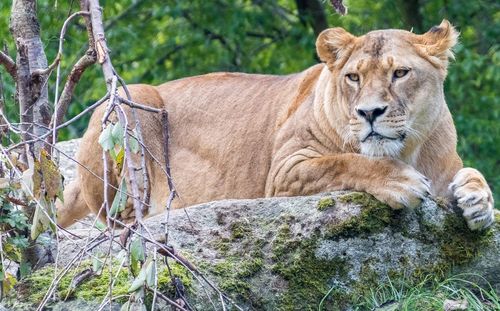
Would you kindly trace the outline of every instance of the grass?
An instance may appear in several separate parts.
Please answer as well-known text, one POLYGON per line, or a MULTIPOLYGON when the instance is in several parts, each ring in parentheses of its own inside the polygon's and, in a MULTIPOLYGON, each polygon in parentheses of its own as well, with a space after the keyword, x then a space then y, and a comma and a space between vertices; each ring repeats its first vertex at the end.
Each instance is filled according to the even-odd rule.
POLYGON ((415 286, 411 287, 404 282, 397 284, 390 280, 385 284, 371 291, 369 296, 360 298, 360 303, 356 310, 376 310, 377 308, 394 305, 394 310, 408 311, 412 311, 416 310, 420 311, 443 310, 443 306, 446 300, 463 301, 467 302, 467 310, 487 311, 500 310, 500 300, 498 295, 495 291, 483 277, 473 274, 461 274, 449 277, 443 281, 436 281, 432 276, 428 276, 415 286), (482 286, 477 284, 485 284, 482 286))

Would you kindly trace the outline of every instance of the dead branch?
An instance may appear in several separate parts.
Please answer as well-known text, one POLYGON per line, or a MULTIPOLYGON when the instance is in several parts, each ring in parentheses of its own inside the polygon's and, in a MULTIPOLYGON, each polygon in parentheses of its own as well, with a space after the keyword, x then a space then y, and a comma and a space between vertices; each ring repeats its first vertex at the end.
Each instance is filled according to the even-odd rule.
POLYGON ((56 125, 63 121, 63 119, 71 102, 74 92, 75 88, 79 81, 85 70, 96 62, 96 55, 94 49, 88 49, 86 54, 81 57, 73 67, 70 73, 67 78, 65 85, 56 106, 54 116, 56 116, 52 118, 51 127, 56 131, 53 135, 57 141, 57 129, 60 128, 56 125))
POLYGON ((0 51, 0 63, 5 67, 7 71, 15 81, 16 78, 17 72, 16 64, 15 61, 11 58, 7 54, 2 51, 0 51))

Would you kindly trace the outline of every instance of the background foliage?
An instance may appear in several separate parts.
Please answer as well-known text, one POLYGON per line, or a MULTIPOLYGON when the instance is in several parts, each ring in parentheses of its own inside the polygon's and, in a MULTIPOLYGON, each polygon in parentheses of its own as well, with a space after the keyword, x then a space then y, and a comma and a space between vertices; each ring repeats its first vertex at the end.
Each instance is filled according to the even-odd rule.
MULTIPOLYGON (((447 17, 461 32, 461 43, 456 49, 456 61, 451 64, 445 90, 447 100, 456 122, 459 139, 458 149, 466 165, 478 168, 485 174, 496 195, 496 201, 500 202, 500 97, 496 94, 500 81, 500 2, 493 0, 467 1, 431 0, 355 0, 345 1, 349 8, 349 14, 344 17, 337 15, 325 0, 220 0, 208 1, 198 0, 186 1, 109 0, 102 1, 108 41, 115 67, 128 83, 145 83, 158 84, 168 80, 215 71, 238 71, 277 74, 286 74, 302 70, 317 62, 314 43, 318 31, 326 27, 341 26, 358 35, 378 28, 402 28, 422 32, 447 17)), ((79 0, 39 0, 39 17, 49 62, 53 60, 57 51, 59 32, 65 17, 78 10, 79 0)), ((96 66, 86 71, 77 89, 69 113, 75 115, 105 93, 101 70, 96 66)), ((85 26, 81 23, 71 25, 65 43, 62 71, 65 77, 76 60, 86 51, 85 26)), ((0 5, 0 37, 14 56, 14 43, 10 37, 8 26, 11 0, 1 0, 0 5)), ((17 116, 13 95, 14 85, 6 74, 1 76, 5 90, 5 109, 14 121, 17 116)), ((81 135, 89 119, 84 119, 60 135, 63 140, 81 135)))

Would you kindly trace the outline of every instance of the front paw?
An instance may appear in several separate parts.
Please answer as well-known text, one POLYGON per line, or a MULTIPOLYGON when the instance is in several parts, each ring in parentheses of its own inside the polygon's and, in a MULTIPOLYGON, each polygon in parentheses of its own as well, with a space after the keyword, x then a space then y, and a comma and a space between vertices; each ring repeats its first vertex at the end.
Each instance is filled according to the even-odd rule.
POLYGON ((481 173, 475 169, 471 168, 462 168, 455 176, 449 187, 457 204, 463 211, 463 215, 467 221, 468 227, 472 230, 478 230, 485 229, 494 223, 494 212, 493 210, 494 204, 492 193, 485 179, 481 173))
POLYGON ((367 191, 373 195, 379 200, 395 209, 400 209, 404 207, 408 207, 413 208, 421 204, 422 200, 430 194, 430 182, 427 178, 412 167, 407 165, 397 165, 399 166, 390 173, 382 178, 379 182, 375 182, 371 189, 367 191))

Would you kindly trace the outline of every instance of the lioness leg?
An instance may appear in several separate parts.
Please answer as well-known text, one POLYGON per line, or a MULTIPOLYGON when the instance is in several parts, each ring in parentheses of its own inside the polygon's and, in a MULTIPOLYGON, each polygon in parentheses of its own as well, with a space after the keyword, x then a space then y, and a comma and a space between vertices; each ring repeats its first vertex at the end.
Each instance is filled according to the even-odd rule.
POLYGON ((341 154, 303 160, 293 165, 280 165, 281 169, 271 181, 267 183, 266 196, 287 196, 302 195, 332 190, 346 190, 365 191, 375 196, 379 200, 398 210, 404 206, 413 207, 419 204, 424 197, 430 194, 430 185, 429 180, 412 167, 400 161, 386 158, 371 158, 357 154, 341 154))
POLYGON ((485 179, 481 173, 475 169, 471 168, 462 168, 455 176, 449 187, 453 194, 454 199, 457 201, 457 205, 463 210, 463 215, 466 220, 468 225, 471 230, 479 230, 490 226, 494 220, 494 210, 493 212, 494 202, 492 193, 485 179))
POLYGON ((81 192, 81 188, 78 181, 72 181, 65 187, 64 194, 64 204, 60 201, 56 201, 57 217, 57 221, 60 226, 64 227, 68 227, 76 221, 84 217, 89 213, 89 209, 85 201, 81 192))

